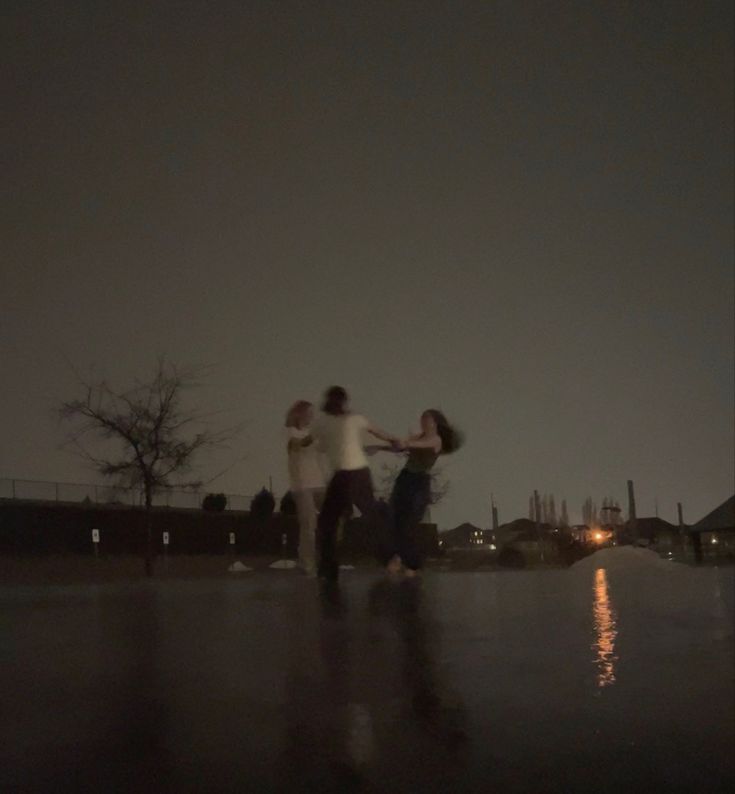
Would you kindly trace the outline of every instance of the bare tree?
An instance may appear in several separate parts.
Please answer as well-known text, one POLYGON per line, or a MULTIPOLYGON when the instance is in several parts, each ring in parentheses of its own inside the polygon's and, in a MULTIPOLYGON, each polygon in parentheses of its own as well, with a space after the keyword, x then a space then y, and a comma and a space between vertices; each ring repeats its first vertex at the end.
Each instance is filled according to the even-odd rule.
POLYGON ((561 503, 560 526, 564 528, 569 528, 569 519, 566 499, 563 499, 561 503))
POLYGON ((210 417, 195 409, 184 408, 183 393, 200 383, 201 371, 180 369, 160 357, 150 380, 136 382, 132 388, 121 392, 104 380, 92 382, 81 379, 82 396, 61 404, 60 416, 75 425, 67 441, 103 476, 116 479, 126 487, 140 487, 144 495, 147 539, 145 563, 146 574, 152 575, 154 555, 152 531, 152 504, 155 493, 175 487, 198 488, 202 484, 200 480, 189 479, 194 457, 205 448, 221 445, 234 435, 235 429, 215 431, 209 427, 210 417), (117 442, 118 450, 113 457, 101 457, 92 453, 84 442, 92 436, 108 444, 117 442))
POLYGON ((583 504, 582 511, 583 523, 590 527, 597 526, 598 522, 597 515, 597 507, 590 496, 588 497, 583 504))

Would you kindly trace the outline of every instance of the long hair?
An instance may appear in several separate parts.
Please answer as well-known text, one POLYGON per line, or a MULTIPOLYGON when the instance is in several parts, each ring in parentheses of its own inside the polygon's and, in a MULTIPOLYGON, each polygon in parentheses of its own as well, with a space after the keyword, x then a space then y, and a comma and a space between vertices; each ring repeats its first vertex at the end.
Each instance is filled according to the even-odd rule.
POLYGON ((298 426, 298 421, 299 417, 312 407, 312 403, 304 400, 298 400, 290 407, 286 415, 285 426, 289 428, 298 426))
POLYGON ((348 395, 345 389, 339 386, 332 386, 326 392, 324 402, 322 406, 322 412, 332 415, 342 415, 346 413, 346 404, 348 400, 348 395))
POLYGON ((464 442, 464 437, 462 433, 450 423, 444 414, 439 409, 429 409, 424 412, 431 416, 435 421, 437 428, 437 433, 441 439, 442 443, 441 454, 450 454, 458 450, 464 442))

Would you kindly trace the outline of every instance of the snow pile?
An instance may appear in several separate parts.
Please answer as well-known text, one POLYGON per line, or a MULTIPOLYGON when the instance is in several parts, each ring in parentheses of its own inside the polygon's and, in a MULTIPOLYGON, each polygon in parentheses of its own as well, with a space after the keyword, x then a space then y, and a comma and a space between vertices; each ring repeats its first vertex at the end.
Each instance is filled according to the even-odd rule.
POLYGON ((252 571, 253 569, 245 565, 239 561, 236 561, 228 567, 228 571, 233 572, 245 572, 252 571))
POLYGON ((663 558, 657 553, 649 549, 626 545, 600 549, 592 554, 578 561, 572 565, 572 570, 579 571, 593 571, 599 568, 610 570, 672 569, 686 567, 681 564, 663 558))
POLYGON ((293 569, 297 567, 297 563, 293 560, 288 560, 284 559, 273 562, 269 567, 273 569, 283 569, 285 570, 289 569, 293 569))

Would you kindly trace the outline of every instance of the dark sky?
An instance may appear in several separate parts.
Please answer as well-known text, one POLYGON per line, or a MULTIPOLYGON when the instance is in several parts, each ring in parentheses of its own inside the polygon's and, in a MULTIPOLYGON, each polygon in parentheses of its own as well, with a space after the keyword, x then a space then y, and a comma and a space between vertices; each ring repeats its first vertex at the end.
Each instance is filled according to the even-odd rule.
POLYGON ((677 499, 692 522, 733 493, 733 15, 731 2, 259 2, 9 2, 2 19, 3 165, 0 434, 0 476, 89 481, 84 465, 56 447, 61 437, 52 408, 76 388, 67 361, 124 382, 151 369, 158 352, 178 361, 217 365, 206 400, 247 424, 232 454, 245 457, 217 482, 218 490, 252 494, 272 473, 277 491, 286 485, 281 418, 295 398, 317 399, 325 386, 337 382, 351 390, 354 406, 391 431, 408 431, 426 406, 439 406, 467 432, 467 446, 446 465, 453 492, 436 514, 444 527, 466 519, 486 526, 489 494, 495 492, 502 521, 525 513, 532 488, 567 497, 574 520, 585 496, 624 498, 626 478, 636 480, 640 513, 674 517, 677 499))

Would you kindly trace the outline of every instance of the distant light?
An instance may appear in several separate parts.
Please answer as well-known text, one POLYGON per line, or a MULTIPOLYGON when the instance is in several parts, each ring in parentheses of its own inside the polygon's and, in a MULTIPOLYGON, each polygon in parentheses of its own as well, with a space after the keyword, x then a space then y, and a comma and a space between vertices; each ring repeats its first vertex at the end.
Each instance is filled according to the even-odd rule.
POLYGON ((594 539, 597 541, 601 541, 603 538, 603 537, 602 533, 598 532, 597 531, 594 535, 594 539))
POLYGON ((716 536, 713 536, 711 540, 712 545, 713 544, 717 544, 718 542, 718 540, 716 536))
POLYGON ((496 550, 496 544, 492 543, 490 545, 490 550, 496 550))

